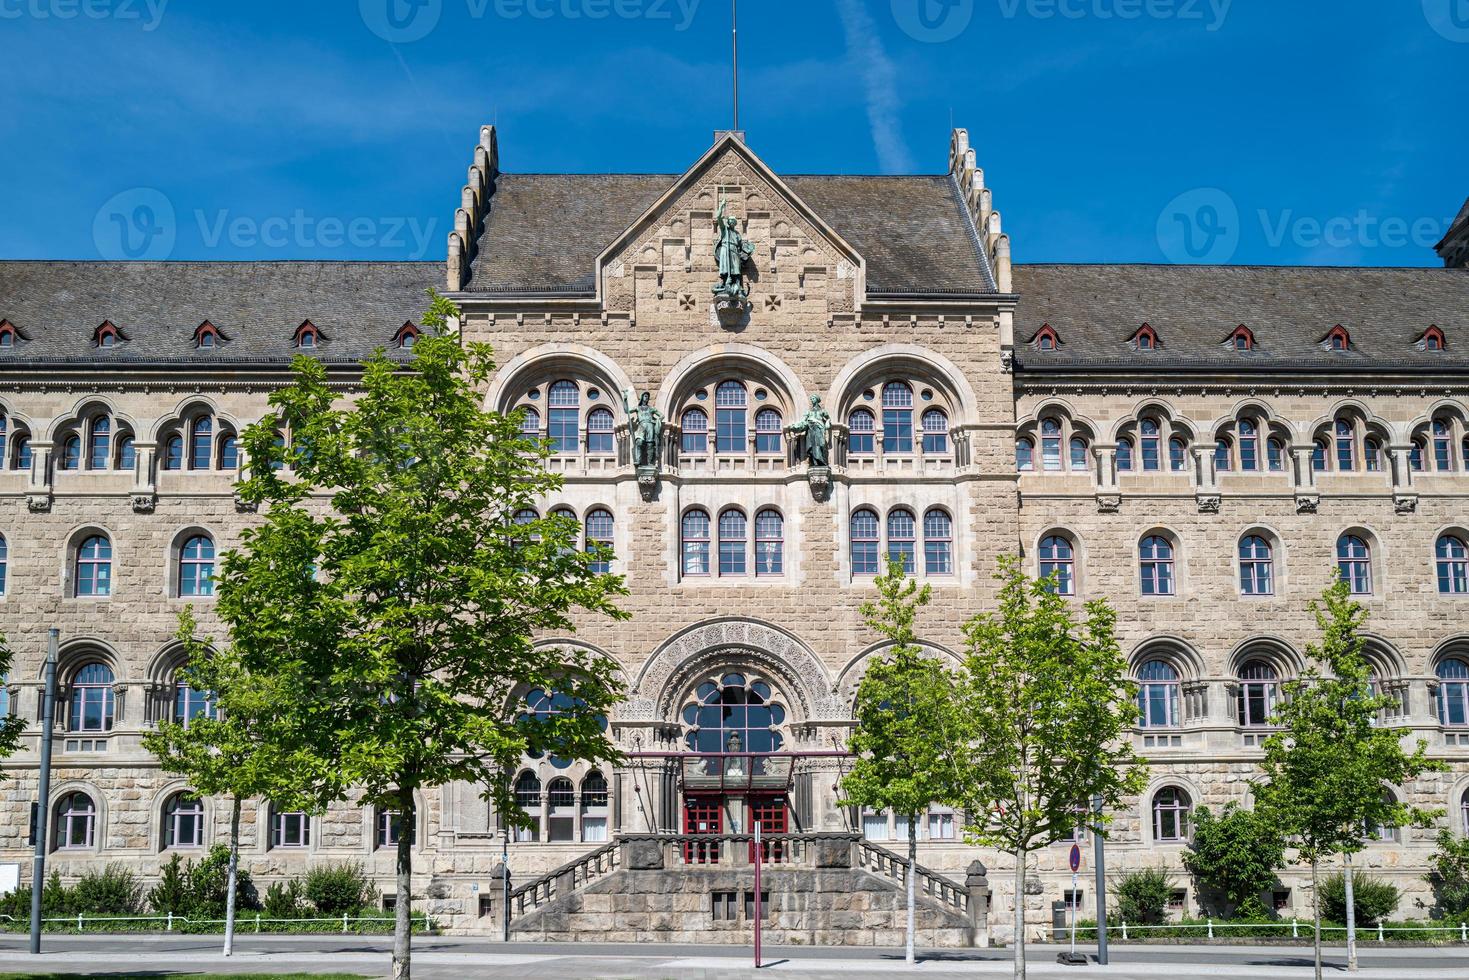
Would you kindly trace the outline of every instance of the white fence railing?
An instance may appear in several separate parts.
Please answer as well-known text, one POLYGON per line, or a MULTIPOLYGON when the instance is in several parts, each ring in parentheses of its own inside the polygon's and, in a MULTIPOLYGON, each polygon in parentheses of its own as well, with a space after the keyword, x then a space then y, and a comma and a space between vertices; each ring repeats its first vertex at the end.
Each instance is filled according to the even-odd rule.
MULTIPOLYGON (((1277 923, 1248 923, 1216 922, 1210 918, 1199 922, 1131 925, 1135 939, 1138 933, 1147 936, 1161 932, 1204 932, 1203 936, 1188 937, 1210 939, 1225 938, 1229 930, 1257 930, 1261 935, 1247 938, 1284 939, 1283 930, 1290 928, 1290 939, 1306 939, 1312 936, 1313 921, 1292 918, 1289 922, 1282 920, 1277 923)), ((1359 926, 1356 931, 1358 938, 1385 943, 1392 933, 1444 933, 1447 941, 1469 944, 1469 921, 1460 924, 1444 925, 1406 925, 1388 926, 1380 923, 1375 926, 1359 926)), ((1124 921, 1108 927, 1109 937, 1129 941, 1129 923, 1124 921)), ((1052 925, 1047 928, 1052 942, 1069 941, 1070 927, 1052 925)), ((1348 932, 1346 926, 1322 925, 1322 935, 1339 934, 1344 938, 1348 932)), ((1097 925, 1076 925, 1075 930, 1078 937, 1097 934, 1097 925)))
MULTIPOLYGON (((55 917, 42 917, 41 924, 58 924, 85 932, 88 926, 105 930, 107 923, 150 923, 161 925, 164 932, 171 932, 178 926, 225 926, 226 919, 198 919, 173 914, 146 916, 108 916, 79 914, 75 916, 55 917)), ((350 933, 352 924, 377 924, 392 926, 396 921, 394 916, 352 916, 282 919, 247 914, 236 917, 236 930, 261 932, 264 925, 328 926, 339 927, 342 934, 350 933)), ((412 918, 413 929, 420 930, 432 928, 432 922, 419 914, 412 918)), ((0 919, 10 924, 30 922, 29 918, 18 918, 0 913, 0 919)))

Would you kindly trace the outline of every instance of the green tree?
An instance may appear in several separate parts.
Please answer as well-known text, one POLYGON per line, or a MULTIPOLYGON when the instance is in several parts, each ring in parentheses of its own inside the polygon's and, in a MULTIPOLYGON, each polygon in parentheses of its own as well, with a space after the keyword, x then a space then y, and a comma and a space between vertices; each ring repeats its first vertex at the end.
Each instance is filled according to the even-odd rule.
POLYGON ((1237 916, 1245 918, 1263 918, 1268 913, 1259 896, 1277 883, 1277 870, 1285 864, 1285 841, 1273 820, 1257 810, 1244 808, 1231 801, 1217 817, 1205 806, 1194 814, 1192 838, 1182 859, 1185 867, 1197 880, 1200 894, 1208 896, 1213 912, 1222 916, 1237 916), (1213 900, 1220 897, 1224 903, 1216 905, 1213 900))
POLYGON ((1446 919, 1462 919, 1469 915, 1469 837, 1457 837, 1448 830, 1440 830, 1437 840, 1437 849, 1430 863, 1430 871, 1423 877, 1434 888, 1437 914, 1446 919))
POLYGON ((164 770, 185 776, 195 794, 228 798, 230 810, 223 955, 232 956, 240 884, 239 843, 242 807, 246 799, 260 796, 289 809, 319 810, 332 795, 338 777, 331 762, 315 755, 290 712, 307 693, 294 683, 299 676, 251 671, 242 661, 241 651, 232 643, 217 647, 200 636, 192 605, 181 613, 177 635, 188 659, 180 676, 196 691, 207 692, 214 710, 186 719, 161 721, 142 741, 164 770))
POLYGON ((1103 599, 1086 603, 1084 623, 1075 622, 1070 601, 1058 594, 1055 579, 1028 579, 1015 556, 1001 556, 998 611, 977 616, 966 625, 967 651, 960 681, 960 771, 964 776, 958 801, 972 814, 965 833, 969 841, 1005 849, 1015 857, 1015 977, 1025 978, 1025 877, 1028 854, 1071 835, 1097 797, 1102 802, 1098 833, 1103 831, 1107 811, 1143 788, 1146 769, 1133 753, 1128 735, 1137 718, 1134 687, 1115 636, 1115 613, 1103 599))
MULTIPOLYGON (((24 719, 14 712, 14 705, 9 703, 8 693, 0 693, 6 710, 0 714, 0 760, 4 760, 18 749, 25 724, 24 719)), ((8 679, 13 657, 3 634, 0 634, 0 692, 2 692, 8 679)), ((0 771, 0 781, 4 778, 3 771, 0 771)))
POLYGON ((484 410, 482 392, 494 367, 488 344, 465 344, 446 328, 459 310, 436 294, 423 320, 425 330, 406 368, 379 351, 363 365, 359 390, 346 402, 321 361, 298 356, 290 385, 271 395, 271 413, 243 435, 251 467, 238 495, 265 513, 237 550, 224 555, 218 581, 218 610, 248 671, 282 680, 301 700, 290 705, 291 723, 318 757, 333 760, 336 798, 358 791, 361 803, 397 814, 397 892, 393 976, 410 975, 412 855, 418 791, 456 781, 474 783, 508 820, 525 821, 506 776, 526 753, 615 762, 617 753, 605 734, 605 713, 621 696, 616 663, 580 648, 536 643, 546 633, 567 634, 592 616, 626 617, 614 600, 626 592, 621 577, 599 572, 606 550, 581 551, 576 521, 552 516, 522 524, 516 519, 562 485, 545 467, 548 446, 522 438, 521 417, 484 410), (530 687, 557 692, 563 711, 515 714, 512 702, 530 687))
POLYGON ((1137 869, 1121 873, 1112 880, 1112 891, 1116 901, 1116 915, 1120 920, 1129 924, 1153 925, 1162 923, 1166 917, 1173 886, 1172 876, 1166 867, 1137 869))
POLYGON ((1258 809, 1294 841, 1300 861, 1309 862, 1312 870, 1315 974, 1321 978, 1321 893, 1318 868, 1322 859, 1341 853, 1344 861, 1349 964, 1356 968, 1350 856, 1362 849, 1367 828, 1381 826, 1429 826, 1438 813, 1400 803, 1388 787, 1403 784, 1426 772, 1443 770, 1443 764, 1426 758, 1426 743, 1420 740, 1412 754, 1402 748, 1403 730, 1380 724, 1382 714, 1397 703, 1393 697, 1374 691, 1362 633, 1367 611, 1352 597, 1345 581, 1338 578, 1310 607, 1322 637, 1306 649, 1310 665, 1289 687, 1273 721, 1281 729, 1266 741, 1261 780, 1254 785, 1258 809))
MULTIPOLYGON (((902 561, 890 560, 887 573, 876 578, 878 598, 861 606, 866 624, 891 644, 869 664, 857 689, 854 712, 856 725, 847 744, 856 761, 840 783, 845 804, 907 816, 909 869, 916 868, 918 821, 932 803, 953 797, 955 765, 952 749, 956 739, 954 678, 940 663, 922 652, 914 627, 917 611, 930 602, 931 590, 906 577, 902 561)), ((907 874, 906 959, 914 962, 915 873, 907 874)))

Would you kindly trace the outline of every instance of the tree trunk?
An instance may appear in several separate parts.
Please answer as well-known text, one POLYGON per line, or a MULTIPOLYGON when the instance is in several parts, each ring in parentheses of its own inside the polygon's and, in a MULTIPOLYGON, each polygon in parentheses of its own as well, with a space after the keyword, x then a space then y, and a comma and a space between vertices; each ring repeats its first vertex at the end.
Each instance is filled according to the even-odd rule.
POLYGON ((1025 980, 1026 974, 1025 945, 1025 888, 1026 852, 1024 848, 1017 846, 1015 853, 1015 862, 1014 931, 1014 980, 1025 980))
POLYGON ((908 856, 909 864, 907 881, 906 962, 911 965, 915 962, 915 884, 917 868, 917 841, 916 814, 910 814, 908 824, 908 856))
POLYGON ((237 908, 237 892, 239 845, 239 836, 242 802, 238 795, 233 798, 232 805, 229 840, 229 853, 227 867, 227 886, 223 956, 232 956, 237 908))
POLYGON ((1344 853, 1344 887, 1345 891, 1347 940, 1348 970, 1354 972, 1358 970, 1354 897, 1353 869, 1350 853, 1344 853))
POLYGON ((1318 869, 1318 859, 1313 856, 1311 863, 1314 918, 1313 940, 1314 950, 1314 972, 1315 980, 1322 980, 1321 925, 1321 908, 1318 869))
POLYGON ((401 794, 396 861, 396 879, 395 924, 392 963, 392 980, 410 980, 412 907, 411 884, 412 861, 411 850, 414 843, 414 831, 416 827, 415 801, 410 791, 401 794))

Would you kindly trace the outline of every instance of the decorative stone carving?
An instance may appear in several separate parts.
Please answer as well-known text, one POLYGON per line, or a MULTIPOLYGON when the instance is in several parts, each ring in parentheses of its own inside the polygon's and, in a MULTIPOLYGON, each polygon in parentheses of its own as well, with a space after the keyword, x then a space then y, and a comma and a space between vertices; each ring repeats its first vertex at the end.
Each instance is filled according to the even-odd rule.
POLYGON ((658 485, 658 467, 650 465, 636 466, 636 476, 640 494, 644 502, 650 502, 656 498, 658 485))
POLYGON ((715 298, 713 308, 719 324, 726 329, 734 329, 741 328, 747 324, 751 304, 743 297, 738 295, 722 294, 715 298))
POLYGON ((154 513, 157 501, 157 494, 152 492, 133 492, 131 496, 131 505, 133 510, 138 513, 154 513))
POLYGON ((1096 498, 1098 512, 1108 514, 1120 512, 1121 497, 1120 493, 1097 493, 1096 498))
POLYGON ((825 502, 829 499, 831 487, 831 471, 829 467, 821 466, 810 466, 807 474, 813 498, 819 502, 825 502))
POLYGON ((51 508, 52 495, 48 492, 40 492, 27 494, 27 505, 30 512, 37 513, 49 512, 51 508))
POLYGON ((1014 351, 1007 348, 1000 351, 1000 361, 1002 372, 1008 374, 1013 372, 1014 351))
POLYGON ((1395 514, 1402 515, 1408 515, 1416 512, 1419 496, 1415 493, 1394 492, 1394 499, 1395 514))
POLYGON ((1295 501, 1297 513, 1304 514, 1316 514, 1319 506, 1320 496, 1318 493, 1297 493, 1295 497, 1295 501))
POLYGON ((1200 493, 1196 495, 1198 513, 1217 514, 1220 512, 1221 502, 1221 496, 1217 493, 1200 493))

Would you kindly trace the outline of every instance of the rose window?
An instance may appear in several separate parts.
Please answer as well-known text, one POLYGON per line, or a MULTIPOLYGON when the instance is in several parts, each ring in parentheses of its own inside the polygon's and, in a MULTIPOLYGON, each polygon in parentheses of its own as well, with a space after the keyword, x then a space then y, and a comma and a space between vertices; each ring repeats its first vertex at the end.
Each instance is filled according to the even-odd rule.
POLYGON ((768 753, 779 751, 783 745, 783 737, 779 730, 786 718, 786 709, 776 698, 769 684, 760 680, 749 680, 741 673, 724 674, 718 681, 708 681, 699 685, 681 713, 686 727, 686 746, 692 751, 704 753, 729 752, 768 753))

